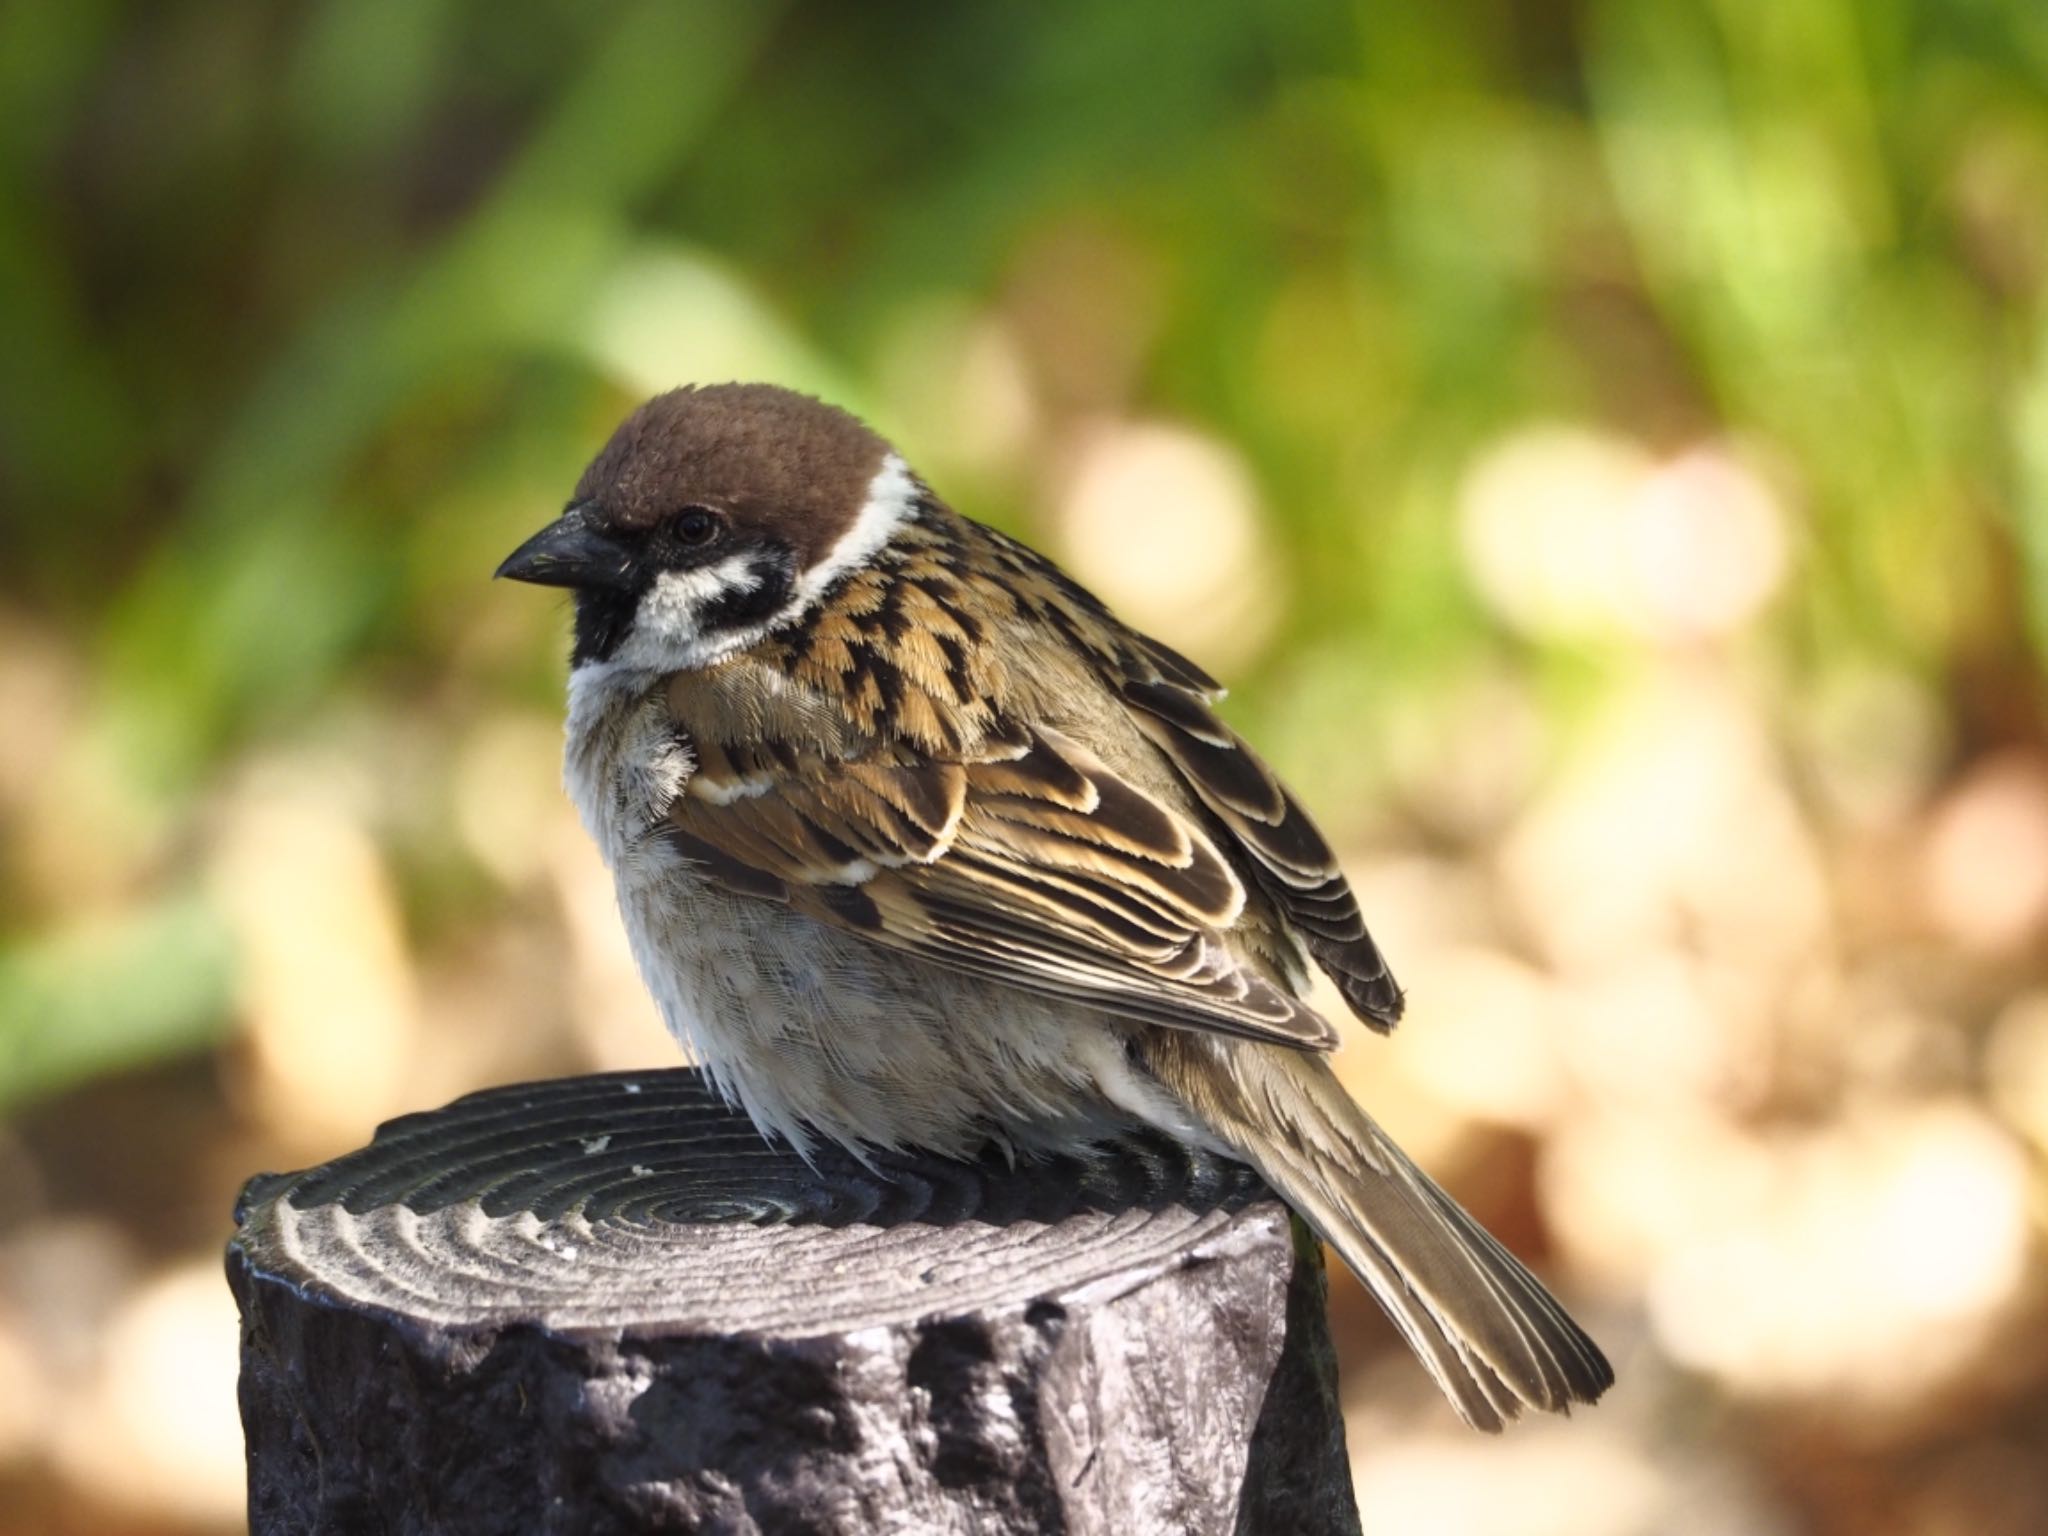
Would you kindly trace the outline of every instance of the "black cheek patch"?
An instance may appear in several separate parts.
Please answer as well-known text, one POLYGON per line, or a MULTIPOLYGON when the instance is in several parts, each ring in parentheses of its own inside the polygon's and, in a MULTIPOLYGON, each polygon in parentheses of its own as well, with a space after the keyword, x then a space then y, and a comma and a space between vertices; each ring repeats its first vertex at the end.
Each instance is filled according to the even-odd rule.
POLYGON ((748 627, 772 618, 786 607, 796 587, 797 564, 793 551, 781 544, 767 544, 749 556, 747 568, 753 579, 750 587, 730 589, 705 605, 697 615, 701 633, 748 627))

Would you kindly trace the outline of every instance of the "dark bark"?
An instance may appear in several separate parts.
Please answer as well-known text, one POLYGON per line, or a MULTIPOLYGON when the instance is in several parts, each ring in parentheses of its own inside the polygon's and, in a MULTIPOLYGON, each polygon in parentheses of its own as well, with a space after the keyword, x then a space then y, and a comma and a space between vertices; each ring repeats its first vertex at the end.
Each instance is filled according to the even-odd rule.
POLYGON ((1153 1141, 1021 1168, 891 1156, 872 1169, 831 1151, 810 1167, 716 1102, 696 1073, 674 1070, 502 1088, 384 1126, 369 1147, 310 1172, 251 1181, 227 1266, 243 1317, 242 1390, 253 1533, 381 1532, 1069 1533, 1073 1536, 1356 1532, 1316 1246, 1247 1169, 1153 1141))

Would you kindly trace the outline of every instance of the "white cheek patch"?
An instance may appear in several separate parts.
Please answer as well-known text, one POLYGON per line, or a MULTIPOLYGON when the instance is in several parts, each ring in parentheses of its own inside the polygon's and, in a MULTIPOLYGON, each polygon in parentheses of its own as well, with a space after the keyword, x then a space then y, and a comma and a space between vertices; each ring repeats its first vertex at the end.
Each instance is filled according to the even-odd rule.
POLYGON ((735 554, 716 564, 682 572, 666 572, 658 577, 638 605, 633 632, 659 642, 686 644, 699 638, 701 614, 707 606, 730 593, 750 591, 759 585, 760 577, 751 569, 745 554, 735 554))
POLYGON ((702 616, 709 607, 728 596, 754 591, 763 579, 744 553, 736 553, 713 565, 660 575, 642 598, 627 638, 610 661, 623 670, 665 672, 706 666, 757 637, 757 630, 703 632, 702 616))

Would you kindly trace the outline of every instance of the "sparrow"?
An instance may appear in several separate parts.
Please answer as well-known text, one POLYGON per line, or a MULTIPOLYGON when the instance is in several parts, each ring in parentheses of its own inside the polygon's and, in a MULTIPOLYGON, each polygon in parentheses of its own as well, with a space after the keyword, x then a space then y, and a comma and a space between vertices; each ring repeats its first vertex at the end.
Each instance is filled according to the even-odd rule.
POLYGON ((611 871, 636 962, 669 1027, 762 1132, 808 1151, 821 1136, 853 1149, 1073 1151, 1143 1126, 1251 1164, 1357 1272, 1465 1421, 1493 1432, 1523 1411, 1594 1402, 1614 1379, 1603 1353, 1530 1272, 1409 1159, 1340 1086, 1328 1062, 1338 1031, 1306 1001, 1312 966, 1329 973, 1350 1010, 1372 1030, 1391 1030, 1404 1003, 1327 841, 1280 779, 1213 710, 1223 690, 1200 666, 1128 626, 1041 554, 948 508, 885 441, 850 413, 770 384, 726 384, 665 392, 634 411, 589 466, 562 515, 506 557, 496 574, 573 593, 565 783, 611 871))

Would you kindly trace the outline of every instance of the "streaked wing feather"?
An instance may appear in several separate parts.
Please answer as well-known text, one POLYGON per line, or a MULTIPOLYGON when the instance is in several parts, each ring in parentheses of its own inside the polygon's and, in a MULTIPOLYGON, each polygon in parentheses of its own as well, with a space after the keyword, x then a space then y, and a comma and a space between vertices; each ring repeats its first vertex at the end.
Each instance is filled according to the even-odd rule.
POLYGON ((1221 692, 1213 682, 1197 681, 1198 669, 1155 643, 1143 642, 1143 652, 1127 656, 1121 692, 1140 728, 1175 767, 1203 805, 1219 820, 1242 850, 1258 884, 1298 932, 1309 953, 1333 979, 1355 1013, 1377 1029, 1390 1029, 1402 1014, 1403 995, 1368 932, 1354 896, 1326 839, 1268 766, 1214 712, 1210 704, 1221 692))
POLYGON ((1074 944, 1034 913, 1026 915, 988 902, 982 891, 969 902, 931 892, 917 903, 930 922, 922 931, 908 924, 904 930, 915 935, 906 948, 1016 985, 1020 966, 1029 970, 1029 989, 1108 1009, 1125 1017, 1178 1028, 1198 1027, 1298 1046, 1332 1044, 1326 1023, 1286 992, 1240 966, 1224 944, 1209 936, 1193 936, 1146 964, 1148 986, 1130 990, 1125 969, 1100 945, 1074 944))
POLYGON ((957 969, 1150 1023, 1208 1029, 1317 1049, 1335 1044, 1328 1024, 1289 992, 1244 963, 1222 936, 1242 911, 1245 894, 1229 863, 1203 830, 1125 781, 1079 744, 1042 727, 991 734, 981 752, 942 762, 897 743, 849 763, 812 756, 766 768, 768 755, 699 750, 700 770, 670 808, 664 833, 671 847, 729 890, 788 904, 810 916, 957 969))

